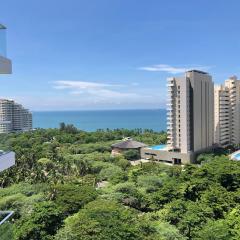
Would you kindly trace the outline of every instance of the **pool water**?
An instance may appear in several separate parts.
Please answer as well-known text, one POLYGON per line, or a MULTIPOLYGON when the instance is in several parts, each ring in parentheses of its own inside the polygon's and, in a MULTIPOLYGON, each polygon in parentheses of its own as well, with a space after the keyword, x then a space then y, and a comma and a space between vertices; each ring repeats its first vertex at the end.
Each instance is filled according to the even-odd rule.
POLYGON ((149 147, 150 149, 155 150, 166 150, 167 146, 166 144, 160 144, 162 145, 157 145, 149 147))
POLYGON ((237 154, 233 155, 233 158, 239 161, 240 161, 240 153, 235 153, 237 154))

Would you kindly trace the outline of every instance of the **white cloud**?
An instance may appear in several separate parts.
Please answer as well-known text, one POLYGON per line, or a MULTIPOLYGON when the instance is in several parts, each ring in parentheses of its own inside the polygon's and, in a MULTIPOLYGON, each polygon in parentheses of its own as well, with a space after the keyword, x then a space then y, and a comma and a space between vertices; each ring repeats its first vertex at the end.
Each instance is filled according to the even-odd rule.
POLYGON ((172 74, 176 74, 183 73, 187 71, 192 69, 196 69, 200 70, 205 71, 209 70, 211 67, 207 66, 198 66, 180 67, 175 67, 165 64, 157 64, 159 65, 155 65, 143 67, 138 68, 141 70, 153 72, 166 72, 172 74))
POLYGON ((56 81, 53 86, 55 89, 64 90, 69 90, 71 95, 81 95, 87 97, 92 97, 92 100, 95 101, 111 100, 111 101, 115 99, 120 100, 124 100, 138 98, 139 96, 138 94, 129 92, 125 91, 120 91, 121 86, 122 87, 126 87, 124 85, 110 84, 92 82, 80 81, 56 81))
POLYGON ((115 85, 99 83, 94 82, 78 81, 54 81, 55 85, 54 88, 57 89, 83 89, 81 90, 88 89, 100 89, 102 88, 115 86, 115 85))

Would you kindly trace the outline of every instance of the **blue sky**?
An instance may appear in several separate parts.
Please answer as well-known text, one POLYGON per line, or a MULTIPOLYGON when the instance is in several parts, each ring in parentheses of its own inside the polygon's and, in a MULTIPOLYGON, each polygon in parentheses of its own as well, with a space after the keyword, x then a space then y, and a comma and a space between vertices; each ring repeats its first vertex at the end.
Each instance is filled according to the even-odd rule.
POLYGON ((15 99, 32 110, 63 110, 86 109, 165 108, 166 96, 166 78, 174 75, 178 75, 190 68, 197 68, 208 71, 212 75, 215 82, 219 83, 231 75, 240 75, 240 65, 239 61, 240 51, 240 27, 239 14, 240 4, 239 0, 203 0, 199 1, 187 0, 164 1, 160 0, 45 0, 38 1, 25 0, 9 0, 1 2, 0 15, 0 22, 7 26, 8 56, 13 62, 13 72, 11 76, 4 75, 0 76, 1 85, 0 96, 15 99))

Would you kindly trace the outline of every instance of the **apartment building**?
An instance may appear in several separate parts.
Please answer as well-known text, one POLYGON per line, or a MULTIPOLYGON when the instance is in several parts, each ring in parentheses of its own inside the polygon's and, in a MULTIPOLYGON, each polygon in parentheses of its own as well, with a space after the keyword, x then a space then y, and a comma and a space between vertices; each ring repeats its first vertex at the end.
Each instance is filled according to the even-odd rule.
POLYGON ((4 99, 0 99, 0 133, 7 133, 21 131, 27 131, 32 129, 32 114, 20 104, 17 103, 12 100, 4 99))
POLYGON ((167 130, 168 138, 167 145, 164 151, 159 151, 149 148, 145 148, 142 152, 142 157, 146 157, 152 154, 155 159, 172 163, 184 163, 193 162, 196 154, 211 149, 214 143, 214 85, 212 81, 212 77, 206 72, 195 70, 187 71, 183 77, 177 77, 169 78, 167 83, 169 100, 168 99, 167 118, 167 130))
POLYGON ((27 131, 32 129, 32 114, 20 104, 14 102, 13 105, 13 131, 27 131))
POLYGON ((214 106, 213 102, 214 100, 213 95, 214 87, 211 76, 205 72, 193 70, 194 71, 188 71, 184 77, 168 79, 169 104, 168 111, 168 126, 167 130, 168 134, 168 150, 178 151, 184 153, 195 152, 212 147, 214 140, 214 134, 213 130, 214 122, 214 106))
POLYGON ((237 80, 237 76, 233 76, 226 80, 224 84, 219 86, 215 86, 214 89, 215 114, 214 130, 215 132, 214 138, 214 142, 218 144, 223 147, 234 144, 240 144, 240 80, 237 80))

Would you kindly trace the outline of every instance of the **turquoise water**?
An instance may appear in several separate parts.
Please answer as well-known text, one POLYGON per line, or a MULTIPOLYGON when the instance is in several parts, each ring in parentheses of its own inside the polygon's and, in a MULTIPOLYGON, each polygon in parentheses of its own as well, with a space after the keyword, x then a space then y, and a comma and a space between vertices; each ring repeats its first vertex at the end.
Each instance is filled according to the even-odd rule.
POLYGON ((162 144, 160 145, 158 145, 150 147, 149 148, 153 150, 162 150, 166 149, 166 146, 168 145, 162 144))
POLYGON ((233 157, 235 159, 239 161, 240 161, 240 153, 236 153, 233 157))
POLYGON ((92 111, 59 111, 33 112, 33 128, 54 128, 59 127, 59 122, 64 122, 68 124, 74 124, 78 128, 87 131, 94 131, 98 129, 111 129, 122 128, 133 129, 138 128, 147 129, 151 129, 155 131, 159 131, 166 130, 166 110, 162 109, 157 110, 114 110, 92 111))

